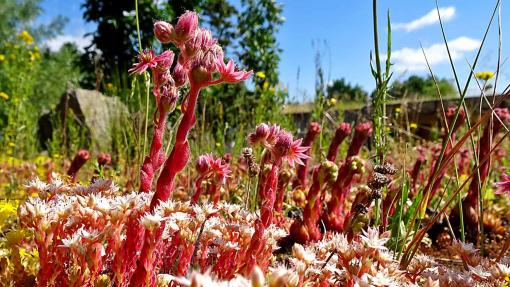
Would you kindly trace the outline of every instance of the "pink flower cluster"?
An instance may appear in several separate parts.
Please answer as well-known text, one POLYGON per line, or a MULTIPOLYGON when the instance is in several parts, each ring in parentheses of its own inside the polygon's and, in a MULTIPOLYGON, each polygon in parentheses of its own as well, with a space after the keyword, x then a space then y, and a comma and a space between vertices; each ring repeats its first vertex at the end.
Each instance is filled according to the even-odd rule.
POLYGON ((199 205, 188 202, 162 201, 154 211, 150 211, 150 201, 153 193, 131 193, 119 195, 118 188, 111 181, 99 179, 89 186, 73 185, 68 184, 56 177, 51 183, 44 183, 36 179, 29 184, 29 189, 40 194, 40 198, 32 198, 20 206, 19 217, 24 227, 33 230, 35 247, 38 251, 40 264, 37 280, 38 286, 156 286, 162 282, 161 274, 170 273, 176 276, 186 276, 190 267, 203 273, 210 269, 219 278, 231 279, 245 268, 243 263, 253 255, 250 250, 251 242, 255 238, 264 242, 257 254, 262 269, 266 269, 273 252, 277 247, 277 240, 286 235, 285 231, 273 225, 269 226, 260 234, 256 234, 254 227, 259 218, 256 214, 243 210, 241 206, 225 203, 199 205), (150 247, 149 256, 145 257, 146 263, 158 267, 151 270, 150 274, 141 281, 136 276, 136 269, 141 257, 139 250, 144 242, 144 236, 150 247), (161 241, 147 241, 147 238, 154 238, 162 227, 161 241))
POLYGON ((217 204, 220 198, 220 191, 221 185, 225 184, 225 182, 231 171, 228 163, 224 163, 222 158, 216 158, 212 155, 202 155, 198 157, 196 166, 199 176, 195 184, 195 193, 192 198, 193 203, 198 203, 200 195, 202 194, 203 190, 202 184, 205 180, 209 180, 208 192, 210 195, 213 203, 217 204))
MULTIPOLYGON (((189 11, 180 16, 175 27, 164 21, 159 21, 154 24, 154 34, 161 43, 172 43, 180 52, 175 62, 175 53, 168 49, 157 56, 153 50, 147 50, 141 53, 138 62, 130 69, 130 73, 142 73, 150 69, 154 85, 153 90, 157 106, 157 113, 154 117, 154 126, 153 137, 149 154, 145 159, 141 169, 140 182, 140 191, 151 192, 154 175, 162 168, 156 186, 156 190, 151 201, 150 210, 155 211, 160 202, 168 200, 173 189, 176 175, 184 169, 189 161, 190 151, 188 136, 196 121, 195 108, 200 91, 209 86, 224 83, 234 83, 245 80, 251 76, 253 72, 241 71, 237 70, 232 60, 225 64, 223 51, 209 30, 203 28, 199 28, 198 17, 196 13, 189 11), (188 90, 181 103, 183 115, 176 132, 174 145, 170 154, 166 160, 163 148, 163 142, 167 116, 174 109, 181 90, 188 90)), ((165 227, 164 223, 156 230, 146 234, 141 254, 141 258, 134 276, 135 284, 142 284, 148 280, 154 283, 156 275, 156 262, 152 258, 153 247, 160 245, 162 233, 165 227)), ((219 189, 212 194, 217 202, 219 189)))

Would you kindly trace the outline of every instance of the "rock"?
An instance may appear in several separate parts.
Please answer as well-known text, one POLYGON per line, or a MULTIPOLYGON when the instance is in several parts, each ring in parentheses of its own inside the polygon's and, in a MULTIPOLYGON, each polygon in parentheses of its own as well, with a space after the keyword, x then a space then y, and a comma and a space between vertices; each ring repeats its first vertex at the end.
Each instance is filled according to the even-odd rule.
MULTIPOLYGON (((50 141, 57 124, 64 126, 71 121, 76 124, 80 135, 84 135, 85 139, 85 143, 79 148, 85 148, 99 152, 110 152, 112 149, 112 133, 114 129, 122 128, 121 124, 129 113, 127 108, 118 98, 105 96, 97 91, 74 88, 67 91, 62 97, 59 103, 52 112, 44 114, 39 120, 39 137, 42 147, 46 149, 48 141, 50 141)), ((62 130, 62 135, 54 135, 57 136, 62 136, 62 144, 69 147, 68 129, 62 130)))

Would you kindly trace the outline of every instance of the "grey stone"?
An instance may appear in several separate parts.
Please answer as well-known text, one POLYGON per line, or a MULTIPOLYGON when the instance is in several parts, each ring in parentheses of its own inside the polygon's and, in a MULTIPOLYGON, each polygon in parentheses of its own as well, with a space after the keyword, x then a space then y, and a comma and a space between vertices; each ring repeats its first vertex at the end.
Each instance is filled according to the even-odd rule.
MULTIPOLYGON (((43 148, 47 148, 46 143, 52 138, 55 122, 51 118, 56 115, 62 127, 66 121, 73 120, 81 130, 80 134, 85 134, 87 145, 82 147, 99 152, 110 152, 112 148, 112 130, 116 128, 122 128, 121 123, 125 120, 129 113, 127 108, 118 98, 105 96, 98 91, 75 88, 66 90, 55 110, 42 116, 39 121, 39 137, 43 148), (69 119, 72 114, 73 118, 69 119)), ((53 135, 56 136, 62 136, 64 145, 68 140, 64 130, 62 135, 53 135)))

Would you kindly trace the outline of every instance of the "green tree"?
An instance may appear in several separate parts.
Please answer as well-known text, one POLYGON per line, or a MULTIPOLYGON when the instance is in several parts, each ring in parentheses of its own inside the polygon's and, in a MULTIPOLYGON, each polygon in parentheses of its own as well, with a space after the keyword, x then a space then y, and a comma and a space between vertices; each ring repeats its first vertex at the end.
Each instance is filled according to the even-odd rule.
POLYGON ((228 0, 206 0, 200 5, 201 13, 201 19, 204 23, 203 26, 211 30, 213 36, 217 38, 219 43, 223 48, 225 52, 234 45, 234 40, 236 37, 236 29, 235 22, 239 14, 236 8, 229 3, 228 0))
POLYGON ((43 110, 52 108, 64 91, 68 82, 75 82, 79 76, 79 71, 74 64, 77 54, 76 47, 65 46, 56 52, 40 48, 40 44, 46 40, 60 33, 66 22, 64 17, 56 17, 47 24, 39 25, 35 23, 36 18, 43 12, 39 5, 41 0, 0 0, 0 36, 2 40, 0 44, 0 92, 3 96, 0 102, 0 152, 18 157, 26 157, 34 154, 37 150, 38 144, 35 135, 37 131, 37 121, 43 110))
POLYGON ((342 78, 342 79, 332 81, 327 87, 327 95, 328 99, 334 98, 340 101, 345 101, 364 102, 368 96, 367 92, 363 90, 361 86, 357 85, 352 85, 342 78))
POLYGON ((256 72, 262 72, 264 76, 260 77, 255 77, 254 80, 257 89, 262 89, 266 81, 271 86, 275 86, 279 83, 278 78, 278 66, 282 50, 278 46, 276 35, 280 26, 284 21, 282 15, 283 9, 282 5, 273 0, 242 0, 241 2, 245 8, 240 14, 238 22, 238 38, 240 47, 238 55, 243 64, 256 72))
MULTIPOLYGON (((97 29, 92 34, 92 45, 87 48, 87 52, 82 61, 82 65, 86 67, 90 75, 84 84, 90 87, 96 86, 103 76, 107 79, 112 75, 124 72, 132 65, 138 52, 138 39, 135 12, 135 0, 118 1, 88 0, 82 6, 84 10, 84 20, 97 24, 97 29), (97 66, 101 68, 102 72, 98 71, 97 66)), ((201 19, 205 22, 205 26, 212 30, 214 36, 219 38, 220 45, 229 45, 234 37, 235 30, 234 21, 238 11, 226 0, 181 0, 177 1, 171 0, 165 2, 149 0, 138 0, 140 35, 142 47, 146 48, 161 45, 153 39, 153 24, 155 20, 166 20, 175 24, 178 16, 189 10, 200 12, 201 19)))
POLYGON ((53 19, 47 24, 34 25, 34 20, 41 14, 42 10, 40 7, 41 0, 0 0, 0 39, 2 39, 2 43, 7 43, 8 41, 12 41, 21 30, 28 30, 38 43, 46 39, 58 35, 68 21, 68 19, 62 16, 58 16, 53 19))
MULTIPOLYGON (((88 65, 87 70, 92 74, 97 73, 97 64, 94 62, 98 61, 103 71, 103 75, 109 76, 120 71, 126 71, 134 61, 138 50, 138 41, 135 10, 135 0, 118 1, 88 0, 82 6, 84 9, 84 19, 88 22, 96 23, 97 27, 96 31, 92 32, 92 45, 86 48, 87 53, 85 54, 83 63, 88 65), (98 58, 97 50, 101 52, 98 58)), ((151 47, 153 43, 153 23, 155 19, 168 19, 174 16, 172 11, 165 2, 159 6, 155 1, 149 0, 138 0, 140 32, 142 47, 151 47)), ((90 86, 96 84, 93 82, 85 83, 90 86)))
POLYGON ((390 87, 389 93, 391 97, 399 99, 407 97, 416 98, 431 98, 438 97, 437 90, 438 86, 442 97, 455 95, 455 89, 452 85, 448 80, 444 78, 440 79, 436 77, 437 85, 436 88, 436 84, 431 76, 426 77, 426 78, 414 75, 412 75, 407 79, 401 82, 396 80, 390 87))

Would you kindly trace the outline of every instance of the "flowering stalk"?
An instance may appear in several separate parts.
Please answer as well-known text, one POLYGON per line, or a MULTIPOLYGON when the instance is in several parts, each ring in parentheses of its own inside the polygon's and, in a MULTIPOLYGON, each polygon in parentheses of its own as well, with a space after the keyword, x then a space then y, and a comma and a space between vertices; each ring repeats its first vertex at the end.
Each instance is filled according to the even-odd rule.
POLYGON ((200 155, 197 161, 197 171, 199 172, 199 176, 195 184, 196 191, 192 198, 192 202, 197 205, 199 198, 203 191, 202 184, 205 179, 210 179, 209 193, 213 202, 215 205, 218 203, 220 196, 220 189, 222 184, 224 184, 231 171, 229 165, 222 163, 222 158, 215 158, 211 155, 200 155))
POLYGON ((155 57, 153 50, 143 51, 139 58, 140 62, 130 69, 130 73, 142 73, 150 67, 154 81, 153 94, 155 98, 157 108, 153 120, 154 125, 153 134, 149 155, 145 158, 140 171, 140 192, 151 192, 154 174, 158 172, 164 160, 163 142, 167 116, 174 110, 178 96, 176 82, 173 77, 168 73, 174 59, 174 55, 172 51, 166 51, 155 57))
MULTIPOLYGON (((480 193, 480 188, 484 183, 489 173, 490 165, 490 160, 486 160, 479 166, 479 177, 477 176, 473 177, 469 187, 467 195, 463 200, 463 210, 465 225, 469 231, 468 234, 471 238, 475 240, 478 229, 478 223, 479 221, 477 209, 476 209, 480 193)), ((494 112, 499 119, 487 124, 484 129, 483 134, 479 142, 478 151, 478 158, 482 160, 488 157, 491 149, 491 143, 505 123, 510 122, 510 114, 507 108, 495 108, 494 112), (503 122, 502 124, 499 120, 503 122)), ((457 217, 460 210, 456 209, 452 213, 453 216, 457 217)))
POLYGON ((354 176, 363 170, 363 165, 356 157, 359 153, 361 149, 372 133, 372 124, 369 122, 365 122, 357 125, 345 159, 339 169, 338 175, 332 189, 332 196, 328 204, 328 208, 327 213, 323 214, 322 219, 323 219, 327 229, 331 230, 342 231, 344 222, 343 221, 343 204, 350 190, 354 176))
POLYGON ((322 211, 322 200, 324 189, 336 179, 338 171, 338 167, 332 161, 324 161, 321 165, 314 168, 313 175, 313 181, 311 186, 307 195, 307 203, 303 212, 303 219, 296 219, 291 226, 290 231, 291 238, 296 242, 301 243, 306 243, 309 241, 316 241, 321 239, 322 235, 318 227, 318 225, 322 211))
POLYGON ((91 180, 91 182, 95 182, 97 179, 105 177, 104 176, 104 170, 107 165, 111 164, 111 155, 107 153, 100 153, 97 157, 97 168, 94 172, 94 174, 91 180))
MULTIPOLYGON (((446 112, 446 117, 447 129, 443 135, 442 142, 443 146, 446 145, 444 155, 448 154, 452 149, 456 136, 456 132, 463 123, 465 119, 466 115, 465 111, 462 108, 459 113, 458 118, 453 127, 451 125, 455 117, 456 111, 456 107, 450 107, 446 112), (451 138, 448 138, 448 129, 452 129, 451 134, 451 138)), ((441 184, 442 179, 446 173, 447 169, 446 165, 440 170, 438 170, 442 163, 438 160, 436 160, 433 165, 426 185, 423 191, 427 192, 429 200, 435 195, 439 188, 441 184)))
POLYGON ((283 211, 283 205, 285 194, 285 192, 290 182, 291 176, 290 172, 287 170, 281 170, 278 176, 278 183, 276 195, 275 210, 276 212, 281 214, 283 211))
MULTIPOLYGON (((164 122, 168 110, 163 107, 160 111, 159 126, 155 128, 150 156, 146 159, 142 168, 142 175, 141 190, 149 191, 153 177, 159 166, 164 165, 156 184, 156 189, 150 204, 150 212, 153 213, 161 202, 165 202, 169 197, 173 189, 176 175, 184 169, 189 161, 190 151, 188 136, 196 121, 195 109, 200 91, 205 87, 222 83, 235 83, 246 80, 253 72, 237 71, 234 63, 231 59, 226 65, 221 47, 216 44, 217 40, 213 38, 210 31, 198 28, 198 17, 196 13, 188 11, 180 17, 175 28, 169 23, 162 21, 155 22, 154 31, 158 40, 163 43, 173 42, 180 50, 180 55, 171 76, 164 72, 162 79, 171 84, 166 90, 171 95, 175 95, 173 87, 179 87, 185 84, 187 77, 189 84, 189 91, 182 103, 183 115, 175 136, 175 143, 169 156, 164 162, 164 155, 161 148, 163 135, 157 132, 164 131, 164 122), (214 74, 219 74, 220 78, 212 79, 214 74)), ((132 281, 138 283, 147 282, 146 278, 150 278, 150 286, 154 286, 157 262, 151 259, 154 246, 160 246, 162 233, 165 227, 164 221, 153 233, 146 234, 138 265, 132 281)), ((139 72, 149 68, 154 69, 158 72, 170 68, 173 63, 173 53, 170 58, 171 52, 160 58, 142 57, 132 70, 139 72), (158 69, 158 65, 163 66, 163 69, 158 69)), ((155 82, 160 79, 158 74, 154 74, 155 82)), ((155 91, 156 99, 159 100, 159 92, 155 91)), ((130 283, 135 287, 137 283, 130 283)))
POLYGON ((351 125, 348 123, 341 123, 337 128, 335 132, 335 134, 330 144, 327 156, 327 160, 335 162, 337 156, 339 147, 344 140, 344 139, 348 137, 351 132, 351 125))
POLYGON ((78 151, 73 160, 70 167, 69 168, 67 173, 71 178, 72 182, 76 181, 78 171, 82 168, 85 163, 90 159, 90 155, 88 151, 84 149, 82 149, 78 151))
POLYGON ((278 185, 278 172, 283 162, 286 161, 293 167, 295 162, 299 164, 303 164, 303 159, 310 158, 306 153, 310 147, 302 147, 302 139, 294 140, 291 134, 275 125, 270 128, 266 124, 262 124, 257 127, 256 132, 249 135, 248 140, 251 145, 260 144, 266 148, 270 152, 272 163, 271 169, 263 185, 262 199, 262 205, 260 213, 260 219, 256 221, 255 232, 251 240, 246 256, 245 271, 249 273, 255 265, 262 265, 257 260, 257 256, 260 255, 264 243, 263 236, 265 231, 273 221, 273 213, 276 197, 276 189, 278 185))
POLYGON ((467 149, 462 149, 460 152, 460 158, 458 163, 459 171, 459 175, 463 175, 467 176, 469 175, 471 158, 470 159, 470 154, 469 149, 465 148, 467 149))
MULTIPOLYGON (((320 134, 321 130, 319 123, 315 122, 311 122, 302 144, 303 147, 307 147, 311 148, 305 153, 308 155, 310 154, 313 143, 318 135, 320 134)), ((296 170, 296 177, 293 182, 293 189, 299 186, 304 187, 307 185, 308 161, 308 158, 303 160, 304 165, 299 165, 296 170)))
POLYGON ((409 172, 409 176, 411 179, 411 193, 414 197, 415 196, 417 192, 416 186, 418 182, 419 179, 423 181, 423 176, 420 177, 420 173, 421 167, 426 160, 425 154, 424 153, 425 151, 423 147, 420 146, 416 148, 418 155, 414 164, 412 168, 409 172))

